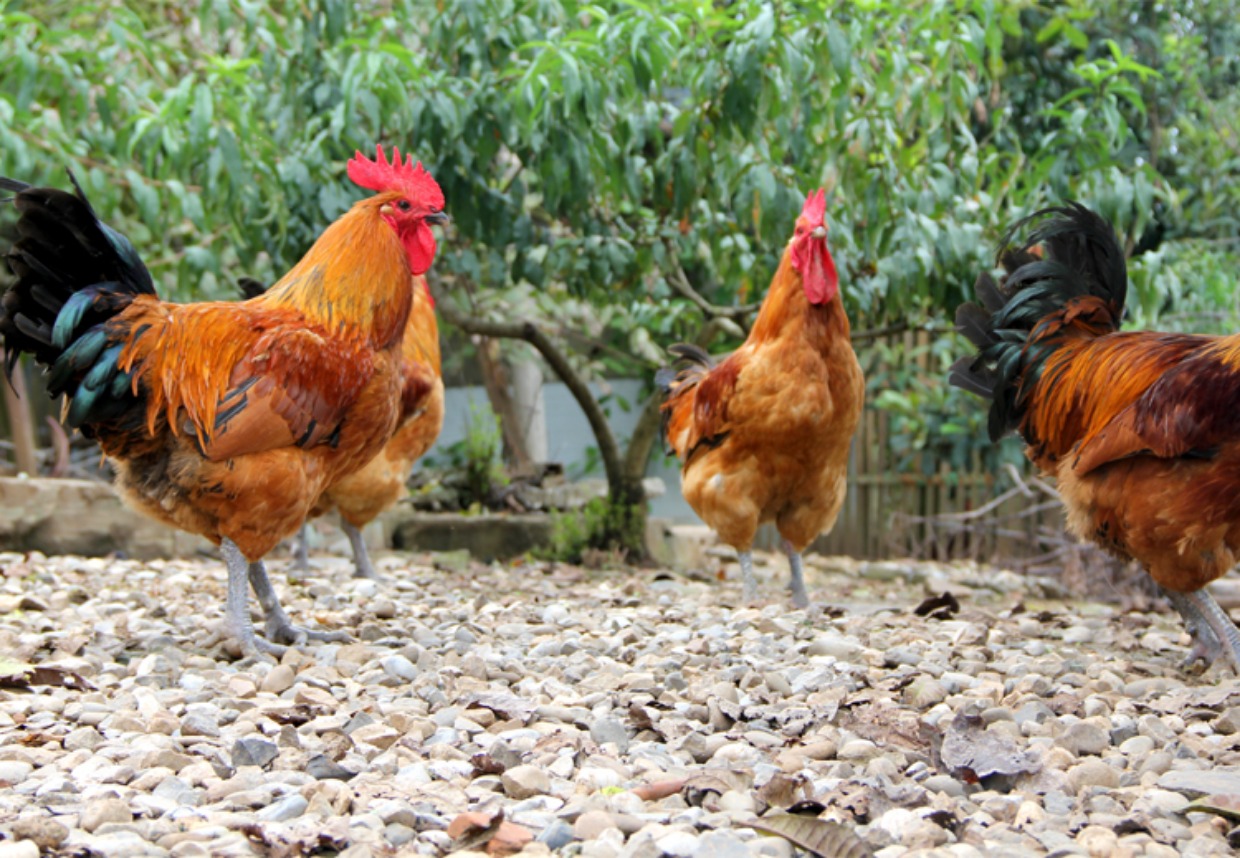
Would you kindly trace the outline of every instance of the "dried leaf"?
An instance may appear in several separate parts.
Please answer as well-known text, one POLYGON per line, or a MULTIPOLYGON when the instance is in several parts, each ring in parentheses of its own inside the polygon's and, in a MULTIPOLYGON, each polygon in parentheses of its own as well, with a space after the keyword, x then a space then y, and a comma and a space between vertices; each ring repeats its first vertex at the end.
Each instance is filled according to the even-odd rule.
POLYGON ((651 715, 646 708, 637 703, 632 703, 629 708, 628 713, 629 719, 635 730, 640 731, 645 730, 654 729, 655 725, 651 715))
POLYGON ((343 828, 338 824, 326 824, 322 830, 308 834, 289 833, 283 830, 277 831, 269 830, 258 824, 248 823, 242 826, 240 830, 248 839, 253 847, 266 858, 302 858, 306 856, 337 853, 348 847, 349 841, 347 828, 343 828))
POLYGON ((474 768, 475 776, 488 775, 498 775, 503 773, 506 769, 505 765, 491 756, 485 753, 477 753, 472 757, 470 761, 474 768))
POLYGON ((812 789, 804 775, 789 775, 779 771, 771 777, 756 793, 756 798, 766 806, 784 809, 794 806, 804 801, 807 793, 812 793, 812 789))
POLYGON ((481 847, 490 855, 504 856, 518 854, 533 838, 533 834, 525 827, 506 821, 502 809, 492 813, 477 811, 462 813, 455 817, 449 825, 447 831, 448 835, 454 839, 453 852, 475 850, 481 847))
MULTIPOLYGON (((1003 734, 986 730, 979 716, 959 712, 948 727, 940 749, 941 760, 951 775, 968 783, 975 783, 997 775, 1001 781, 1023 774, 1033 774, 1040 770, 1040 763, 1016 745, 1014 741, 1003 734)), ((988 787, 1001 788, 1003 783, 991 783, 988 787)))
POLYGON ((37 665, 0 658, 0 687, 19 688, 27 688, 35 686, 53 686, 64 687, 74 690, 95 690, 94 686, 78 674, 72 671, 52 665, 37 665))
POLYGON ((446 832, 453 840, 454 851, 464 851, 487 843, 498 831, 505 818, 502 809, 492 813, 472 811, 459 814, 451 821, 446 832))
POLYGON ((944 591, 940 596, 927 598, 914 609, 915 615, 932 619, 941 620, 949 619, 960 611, 960 605, 955 596, 948 591, 944 591))
POLYGON ((746 823, 757 831, 781 837, 821 858, 871 858, 873 852, 855 833, 852 829, 836 822, 803 816, 780 813, 746 823))
POLYGON ((321 707, 305 704, 297 704, 287 708, 273 708, 266 713, 266 717, 279 724, 297 727, 307 723, 325 713, 321 707))
POLYGON ((1189 804, 1183 809, 1182 813, 1197 812, 1214 814, 1235 822, 1240 822, 1240 795, 1232 794, 1218 794, 1201 797, 1189 804))
POLYGON ((524 723, 529 721, 533 716, 537 705, 514 694, 504 693, 480 694, 469 702, 466 708, 482 708, 489 709, 497 716, 506 720, 516 720, 524 723))

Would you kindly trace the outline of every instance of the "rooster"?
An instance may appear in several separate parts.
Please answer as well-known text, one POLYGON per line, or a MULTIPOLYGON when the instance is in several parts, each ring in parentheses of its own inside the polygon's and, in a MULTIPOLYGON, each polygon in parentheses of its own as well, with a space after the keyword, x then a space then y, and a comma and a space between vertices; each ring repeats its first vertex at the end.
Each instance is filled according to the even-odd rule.
POLYGON ((1240 476, 1240 434, 1234 420, 1240 397, 1240 334, 1222 337, 1141 331, 1120 332, 1127 288, 1126 258, 1112 228, 1100 216, 1077 203, 1041 211, 1012 227, 999 252, 1006 275, 998 285, 986 272, 976 282, 979 304, 964 304, 956 315, 958 329, 978 347, 978 354, 958 360, 952 369, 951 383, 991 400, 989 434, 992 442, 1014 428, 1025 442, 1027 456, 1042 472, 1056 477, 1071 531, 1122 559, 1139 561, 1183 616, 1194 643, 1186 664, 1225 657, 1240 672, 1240 631, 1204 587, 1240 560, 1240 506, 1234 477, 1240 476), (1034 220, 1045 216, 1022 246, 1011 247, 1012 237, 1034 220))
MULTIPOLYGON (((444 415, 444 387, 441 376, 441 360, 434 301, 424 277, 418 275, 414 280, 415 299, 403 341, 402 382, 398 428, 381 452, 361 469, 338 480, 326 490, 312 514, 321 516, 334 506, 340 513, 343 529, 353 549, 357 577, 377 578, 362 535, 362 528, 398 501, 405 492, 406 481, 414 464, 434 443, 442 427, 444 415)), ((307 569, 305 530, 298 544, 298 567, 307 569)))
POLYGON ((683 366, 661 370, 655 379, 667 397, 662 405, 665 439, 682 462, 682 493, 698 515, 738 552, 743 578, 743 597, 750 602, 757 597, 751 546, 760 523, 774 521, 790 563, 792 602, 798 607, 808 607, 801 553, 818 535, 832 527, 844 500, 849 448, 864 402, 864 378, 850 342, 850 327, 839 293, 838 275, 826 242, 825 191, 810 193, 749 336, 737 350, 718 364, 697 346, 679 345, 670 349, 683 366))
POLYGON ((65 395, 65 421, 96 440, 117 468, 117 491, 130 505, 160 521, 202 535, 219 545, 228 570, 226 617, 244 652, 283 653, 283 643, 348 639, 342 632, 311 631, 294 626, 280 605, 262 562, 265 553, 298 528, 322 492, 342 475, 358 470, 390 439, 400 412, 402 342, 413 299, 412 278, 430 267, 437 247, 430 225, 441 218, 444 200, 438 184, 421 166, 395 152, 391 163, 379 147, 374 161, 357 154, 348 164, 349 179, 377 194, 359 202, 327 228, 303 258, 268 293, 244 302, 170 303, 159 300, 149 274, 130 242, 98 218, 74 179, 75 194, 0 178, 0 187, 15 193, 18 239, 7 258, 17 281, 0 302, 0 328, 9 373, 22 352, 48 369, 47 386, 51 396, 65 395), (255 635, 247 606, 247 579, 266 614, 266 640, 255 635))

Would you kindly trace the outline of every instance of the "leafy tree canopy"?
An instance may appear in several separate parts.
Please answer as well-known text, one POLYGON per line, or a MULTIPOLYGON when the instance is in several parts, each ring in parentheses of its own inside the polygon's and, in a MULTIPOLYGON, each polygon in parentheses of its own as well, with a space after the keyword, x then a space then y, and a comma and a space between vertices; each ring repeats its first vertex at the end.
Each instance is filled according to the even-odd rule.
MULTIPOLYGON (((1231 2, 1156 4, 1139 0, 1037 3, 970 0, 777 4, 760 0, 586 3, 563 0, 313 0, 307 3, 218 0, 132 4, 117 0, 0 1, 0 173, 64 187, 63 167, 74 167, 97 208, 135 240, 168 295, 231 299, 236 275, 277 278, 360 192, 344 179, 343 159, 380 141, 414 151, 442 183, 455 224, 438 261, 457 305, 473 315, 540 320, 566 336, 580 369, 642 374, 659 361, 666 342, 695 336, 715 306, 734 307, 760 300, 807 190, 827 187, 832 241, 854 327, 947 323, 1004 226, 1038 207, 1070 196, 1098 206, 1125 231, 1136 256, 1134 318, 1143 324, 1166 316, 1231 324, 1238 224, 1237 86, 1240 68, 1240 21, 1231 2)), ((983 408, 937 387, 920 403, 910 377, 883 377, 884 406, 910 421, 909 451, 939 445, 956 457, 979 439, 983 408)), ((931 360, 946 362, 956 347, 937 344, 931 360)))

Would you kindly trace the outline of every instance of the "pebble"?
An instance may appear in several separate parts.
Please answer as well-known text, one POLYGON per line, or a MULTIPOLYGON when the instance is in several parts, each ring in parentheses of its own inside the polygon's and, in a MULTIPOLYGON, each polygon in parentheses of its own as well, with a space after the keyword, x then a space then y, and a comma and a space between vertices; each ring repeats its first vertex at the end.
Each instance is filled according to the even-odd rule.
POLYGON ((534 765, 525 764, 506 770, 501 776, 501 781, 507 795, 515 799, 523 799, 549 792, 551 788, 550 779, 542 769, 534 765))
POLYGON ((264 767, 279 755, 279 749, 276 744, 261 738, 251 737, 246 737, 237 740, 232 749, 232 763, 233 767, 252 766, 264 767))
POLYGON ((291 688, 296 678, 296 674, 292 667, 287 664, 279 664, 274 667, 262 681, 260 687, 262 691, 278 695, 291 688))
POLYGON ((284 822, 302 816, 309 804, 309 800, 299 793, 285 797, 257 811, 255 815, 258 819, 269 822, 284 822))
POLYGON ((810 589, 828 593, 842 611, 791 616, 777 597, 755 606, 738 603, 739 583, 671 576, 651 590, 648 571, 597 576, 539 562, 483 565, 461 553, 455 575, 409 554, 384 559, 389 582, 351 582, 351 564, 325 557, 312 578, 279 587, 291 615, 350 632, 354 642, 294 647, 278 661, 237 659, 202 631, 221 624, 225 575, 218 561, 41 558, 33 575, 0 580, 0 600, 30 596, 45 608, 3 616, 5 641, 54 656, 90 680, 95 689, 40 688, 0 698, 0 849, 109 856, 247 856, 259 847, 243 831, 259 831, 290 853, 317 846, 319 834, 344 841, 343 856, 439 855, 454 847, 446 829, 463 811, 499 811, 534 838, 522 854, 615 858, 792 858, 795 848, 783 838, 756 836, 747 821, 807 797, 824 802, 837 816, 862 807, 870 821, 849 827, 882 858, 1007 858, 1025 854, 1112 855, 1123 858, 1229 854, 1226 826, 1183 808, 1201 794, 1239 794, 1240 683, 1228 673, 1184 674, 1178 620, 1159 614, 1124 613, 1083 602, 1051 602, 1052 623, 1010 610, 1033 593, 1029 579, 968 564, 830 562, 830 569, 807 562, 810 589), (933 749, 960 714, 980 715, 980 726, 1034 760, 1036 771, 979 785, 935 767, 933 749), (928 585, 960 595, 966 619, 928 620, 911 613, 928 585), (135 607, 159 590, 158 613, 135 607))
POLYGON ((15 842, 5 841, 0 843, 0 858, 39 858, 40 854, 40 848, 37 844, 30 840, 20 840, 15 842))
POLYGON ((92 832, 109 823, 128 823, 133 821, 134 816, 127 803, 119 798, 107 798, 87 803, 83 808, 80 815, 79 824, 84 831, 92 832))

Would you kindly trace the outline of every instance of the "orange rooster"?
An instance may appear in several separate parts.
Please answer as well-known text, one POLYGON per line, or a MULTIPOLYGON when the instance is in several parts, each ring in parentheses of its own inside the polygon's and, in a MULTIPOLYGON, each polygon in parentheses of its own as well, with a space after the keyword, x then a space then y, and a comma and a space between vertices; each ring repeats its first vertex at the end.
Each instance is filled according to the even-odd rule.
POLYGON ((1007 273, 1000 285, 983 272, 976 287, 981 304, 964 304, 957 313, 958 329, 980 349, 978 355, 961 359, 953 367, 951 383, 990 399, 989 431, 992 441, 1015 428, 1027 444, 1027 456, 1044 472, 1056 477, 1071 531, 1121 558, 1139 560, 1183 616, 1194 643, 1188 661, 1226 659, 1240 672, 1240 631, 1204 587, 1240 561, 1240 504, 1235 477, 1240 477, 1240 435, 1234 421, 1240 394, 1240 335, 1221 337, 1153 332, 1120 332, 1127 287, 1126 258, 1109 224, 1087 208, 1072 204, 1039 212, 1012 228, 999 254, 1007 273), (1048 215, 1021 248, 1009 249, 1010 237, 1031 220, 1048 215), (1041 243, 1041 256, 1029 252, 1041 243))
POLYGON ((740 348, 718 364, 697 346, 679 345, 670 350, 687 363, 678 372, 666 367, 655 379, 667 396, 663 408, 665 438, 682 462, 682 493, 700 517, 740 554, 745 600, 757 598, 751 547, 758 525, 773 520, 790 561, 792 603, 801 608, 809 604, 803 576, 801 552, 821 533, 832 527, 844 500, 849 449, 864 401, 864 378, 850 342, 850 326, 839 295, 837 272, 826 242, 825 192, 810 193, 751 332, 740 348))
MULTIPOLYGON (((441 376, 441 359, 434 301, 424 277, 418 275, 414 280, 415 299, 403 342, 402 385, 398 428, 381 452, 361 469, 338 480, 326 490, 312 514, 316 516, 327 513, 333 506, 339 510, 343 527, 354 552, 356 577, 378 578, 363 540, 361 529, 405 495, 406 482, 413 465, 434 443, 442 427, 444 412, 444 388, 441 376)), ((298 567, 307 569, 305 529, 298 545, 298 567)))
POLYGON ((280 540, 295 532, 325 488, 366 463, 390 439, 401 409, 401 347, 413 299, 411 275, 427 271, 437 246, 429 224, 441 217, 444 196, 429 173, 397 153, 390 164, 380 148, 374 161, 357 154, 347 165, 350 179, 377 194, 356 204, 322 234, 303 259, 266 294, 241 303, 168 304, 157 297, 150 276, 130 242, 98 219, 74 180, 77 195, 0 178, 0 187, 16 192, 18 239, 7 259, 18 280, 0 305, 0 327, 9 371, 23 351, 48 368, 48 392, 66 397, 66 422, 96 440, 117 467, 117 489, 129 504, 160 521, 206 537, 219 544, 228 569, 227 618, 244 651, 283 652, 282 643, 347 639, 343 633, 310 631, 293 626, 278 601, 261 560, 280 540), (266 614, 266 640, 255 635, 247 604, 247 579, 266 614))

